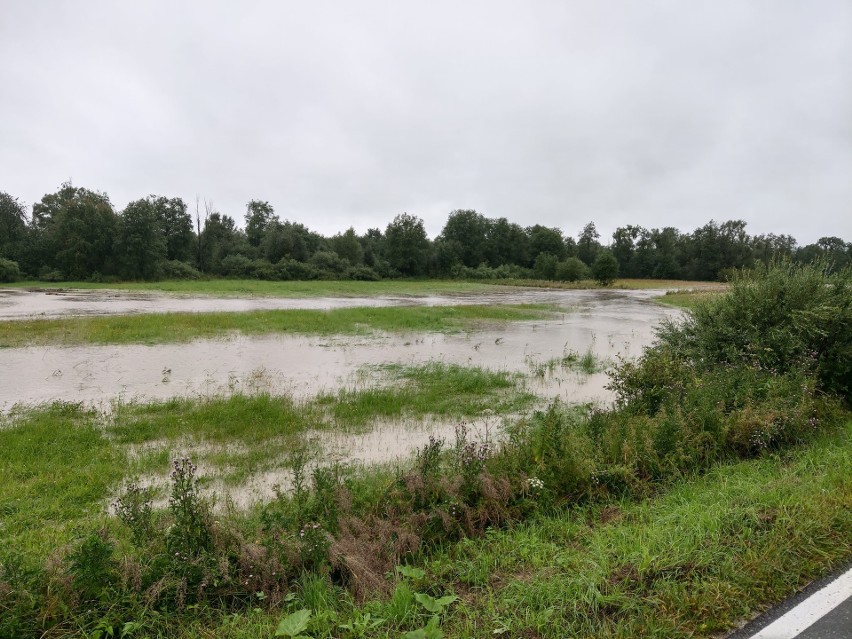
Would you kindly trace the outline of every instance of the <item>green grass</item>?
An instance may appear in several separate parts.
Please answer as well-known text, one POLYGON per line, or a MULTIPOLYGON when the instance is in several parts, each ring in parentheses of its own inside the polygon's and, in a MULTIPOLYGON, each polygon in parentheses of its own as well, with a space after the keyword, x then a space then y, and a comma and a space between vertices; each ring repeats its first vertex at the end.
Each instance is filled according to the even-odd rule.
POLYGON ((186 342, 195 339, 220 338, 232 333, 248 335, 290 334, 321 335, 346 334, 366 334, 377 331, 401 332, 457 331, 475 326, 477 322, 491 321, 506 322, 546 318, 553 309, 547 305, 465 305, 467 306, 363 307, 330 310, 278 310, 231 313, 176 313, 10 321, 0 323, 0 347, 94 344, 144 344, 186 342))
POLYGON ((552 358, 543 362, 539 362, 532 358, 526 359, 532 375, 540 378, 553 374, 558 369, 579 372, 589 375, 605 371, 609 364, 605 359, 599 357, 589 348, 586 352, 581 354, 575 351, 566 351, 563 356, 552 358))
POLYGON ((383 295, 420 296, 442 294, 479 293, 489 289, 489 285, 484 283, 446 280, 426 280, 340 281, 327 280, 305 281, 276 281, 229 279, 211 279, 207 280, 182 280, 147 282, 119 282, 115 283, 22 281, 2 286, 20 288, 104 289, 138 291, 157 291, 187 294, 231 295, 255 295, 285 297, 321 297, 325 296, 346 297, 376 296, 383 295))
POLYGON ((422 367, 390 367, 387 373, 389 383, 386 387, 343 391, 299 403, 287 397, 237 395, 209 400, 175 399, 161 403, 117 405, 112 416, 104 417, 69 403, 30 409, 0 420, 0 536, 0 545, 17 553, 45 558, 51 549, 69 542, 77 528, 102 516, 108 499, 124 480, 137 475, 166 475, 172 457, 188 451, 214 475, 237 484, 255 473, 271 468, 305 445, 303 436, 307 431, 329 429, 339 432, 358 432, 368 430, 372 421, 386 419, 420 419, 433 416, 454 421, 479 416, 486 407, 506 413, 527 409, 534 400, 509 373, 435 364, 422 367))
POLYGON ((716 637, 852 559, 852 421, 844 429, 825 434, 811 444, 760 459, 718 466, 705 475, 675 482, 655 498, 615 501, 538 516, 513 528, 491 530, 484 538, 463 540, 413 562, 425 571, 424 578, 399 578, 391 594, 356 603, 346 591, 315 575, 304 576, 291 599, 280 612, 248 611, 214 619, 200 619, 194 614, 176 618, 168 628, 150 636, 187 638, 224 635, 236 639, 271 636, 280 618, 303 607, 314 612, 307 635, 315 638, 350 637, 339 626, 376 618, 384 620, 360 637, 398 639, 404 632, 423 626, 430 615, 415 601, 415 593, 458 596, 440 622, 445 637, 528 637, 560 639, 564 637, 658 637, 663 638, 716 637))
POLYGON ((701 289, 677 291, 669 291, 665 295, 654 298, 658 302, 675 307, 682 308, 691 309, 704 302, 709 300, 723 292, 725 289, 720 288, 716 289, 701 289))
POLYGON ((100 425, 97 415, 72 405, 57 404, 48 408, 30 411, 17 417, 21 426, 10 427, 0 421, 0 510, 1 557, 6 553, 44 558, 54 549, 68 542, 78 524, 99 515, 104 502, 116 484, 122 480, 127 459, 124 449, 111 444, 100 425))
POLYGON ((497 628, 508 628, 509 636, 706 637, 727 630, 852 557, 852 426, 849 422, 843 432, 827 436, 812 445, 780 455, 718 467, 703 477, 677 484, 659 498, 582 509, 560 516, 544 517, 511 530, 496 532, 482 540, 464 542, 426 565, 434 588, 463 594, 464 602, 454 613, 446 630, 449 636, 488 637, 497 628))

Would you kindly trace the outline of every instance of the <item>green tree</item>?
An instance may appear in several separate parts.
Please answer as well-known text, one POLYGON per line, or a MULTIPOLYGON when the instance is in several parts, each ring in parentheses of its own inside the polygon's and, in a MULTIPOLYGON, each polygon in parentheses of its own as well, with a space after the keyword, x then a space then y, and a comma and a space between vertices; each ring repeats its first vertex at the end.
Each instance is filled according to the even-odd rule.
POLYGON ((594 263, 601 246, 598 240, 600 236, 593 222, 588 222, 578 237, 577 246, 578 257, 586 264, 590 266, 594 263))
POLYGON ((524 229, 517 224, 511 223, 505 218, 500 218, 491 223, 488 230, 486 241, 486 257, 490 266, 495 268, 501 265, 510 264, 525 266, 529 265, 529 239, 524 229))
POLYGON ((553 255, 560 261, 565 255, 565 246, 562 234, 560 230, 556 228, 551 228, 540 225, 535 225, 526 229, 529 240, 529 254, 533 256, 537 256, 542 253, 547 253, 553 255))
POLYGON ((249 244, 254 247, 259 247, 265 234, 273 223, 277 221, 273 208, 267 201, 251 200, 247 205, 247 209, 245 217, 245 231, 249 244))
POLYGON ((20 201, 9 194, 4 192, 0 192, 0 258, 4 257, 14 260, 18 258, 27 230, 27 221, 25 207, 20 201))
POLYGON ((423 220, 415 216, 404 213, 397 216, 387 227, 385 233, 385 256, 391 267, 403 275, 412 276, 424 275, 429 261, 431 246, 426 233, 423 220))
POLYGON ((620 266, 622 275, 626 277, 639 277, 638 267, 635 263, 637 240, 647 234, 647 230, 639 226, 630 225, 617 228, 613 235, 613 241, 611 249, 617 260, 620 266))
POLYGON ((191 261, 193 253, 194 236, 192 219, 187 210, 187 206, 181 198, 169 198, 151 195, 148 199, 153 207, 158 220, 161 235, 165 243, 167 260, 191 261))
POLYGON ((44 266, 60 270, 66 276, 73 279, 85 279, 96 273, 104 274, 112 271, 113 247, 117 217, 107 195, 74 186, 70 183, 64 183, 56 193, 45 195, 40 202, 33 205, 33 228, 37 236, 36 245, 44 266))
POLYGON ((167 245, 154 197, 130 202, 118 218, 114 250, 120 276, 129 279, 156 279, 160 275, 163 261, 167 258, 167 245))
POLYGON ((487 242, 491 224, 489 220, 474 210, 454 210, 450 214, 446 223, 439 237, 443 242, 456 242, 461 251, 460 256, 462 263, 469 267, 476 267, 486 260, 487 252, 487 242))
POLYGON ((204 253, 202 263, 206 271, 218 274, 224 274, 223 261, 228 255, 243 254, 249 251, 245 238, 239 232, 233 219, 227 215, 223 215, 217 212, 212 212, 207 219, 202 233, 201 242, 204 253))
POLYGON ((598 253, 596 258, 591 268, 593 277, 603 286, 608 286, 613 283, 618 276, 619 272, 619 265, 617 260, 611 251, 607 249, 601 249, 598 253))
POLYGON ((557 267, 559 262, 558 258, 554 254, 542 252, 538 254, 533 265, 533 270, 536 278, 550 280, 555 279, 557 267))
POLYGON ((358 266, 362 264, 364 252, 360 241, 353 228, 351 227, 343 233, 334 235, 329 242, 332 249, 339 257, 348 261, 351 266, 358 266))

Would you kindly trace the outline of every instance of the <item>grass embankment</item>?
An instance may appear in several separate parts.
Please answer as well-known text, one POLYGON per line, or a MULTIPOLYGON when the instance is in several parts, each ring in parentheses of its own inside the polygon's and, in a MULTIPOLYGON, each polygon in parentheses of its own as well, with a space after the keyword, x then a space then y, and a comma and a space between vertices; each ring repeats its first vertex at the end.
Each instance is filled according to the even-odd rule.
POLYGON ((355 604, 345 590, 309 576, 302 579, 292 601, 278 614, 250 610, 215 623, 190 619, 175 631, 174 637, 225 636, 241 639, 272 636, 280 618, 292 611, 308 609, 314 612, 306 634, 311 637, 369 637, 398 639, 407 628, 422 627, 431 616, 415 598, 415 593, 458 596, 442 619, 444 637, 532 637, 560 639, 567 637, 716 637, 852 558, 852 421, 845 428, 782 455, 718 466, 706 475, 679 482, 655 499, 622 499, 534 517, 531 521, 508 529, 492 529, 485 538, 464 540, 418 563, 424 574, 413 579, 398 577, 390 595, 355 604), (363 625, 364 634, 344 631, 341 625, 363 625))
POLYGON ((506 636, 575 637, 705 637, 726 631, 771 603, 778 601, 852 557, 852 421, 842 432, 821 438, 813 444, 781 455, 717 467, 705 476, 671 486, 659 499, 629 500, 585 508, 559 516, 546 516, 517 528, 491 533, 485 539, 465 542, 428 562, 425 584, 438 591, 460 593, 463 598, 444 628, 447 636, 493 637, 495 631, 506 628, 506 636))
POLYGON ((378 331, 391 332, 451 332, 473 327, 479 322, 507 322, 547 318, 556 309, 547 305, 465 305, 449 306, 360 307, 330 310, 280 310, 222 313, 175 313, 9 321, 0 323, 0 347, 95 344, 147 344, 185 342, 194 339, 220 338, 236 332, 245 335, 294 334, 309 335, 359 335, 378 331))

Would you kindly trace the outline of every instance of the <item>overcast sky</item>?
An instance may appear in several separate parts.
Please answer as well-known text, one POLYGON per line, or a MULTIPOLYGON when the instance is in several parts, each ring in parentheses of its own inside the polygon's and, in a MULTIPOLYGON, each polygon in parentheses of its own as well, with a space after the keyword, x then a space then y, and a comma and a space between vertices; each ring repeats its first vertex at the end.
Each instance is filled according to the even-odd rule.
POLYGON ((30 204, 65 182, 107 192, 116 208, 147 194, 181 196, 193 207, 197 194, 241 224, 248 199, 268 200, 280 215, 328 235, 353 225, 358 232, 386 224, 401 211, 422 217, 432 238, 440 231, 450 210, 464 207, 526 225, 542 223, 574 235, 593 219, 606 242, 619 225, 675 226, 687 232, 711 219, 745 219, 750 233, 790 233, 804 244, 830 234, 852 241, 852 0, 614 1, 355 2, 65 1, 0 0, 0 188, 30 204))

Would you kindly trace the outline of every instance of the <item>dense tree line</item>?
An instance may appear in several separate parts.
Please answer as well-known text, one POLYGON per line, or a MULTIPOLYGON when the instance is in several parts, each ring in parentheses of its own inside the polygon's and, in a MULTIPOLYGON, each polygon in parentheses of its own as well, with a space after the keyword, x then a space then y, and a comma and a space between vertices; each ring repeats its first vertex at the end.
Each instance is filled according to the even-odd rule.
POLYGON ((328 279, 376 279, 393 277, 528 278, 572 281, 592 277, 606 283, 617 277, 704 280, 724 279, 729 270, 769 262, 778 256, 805 263, 824 258, 839 269, 852 262, 852 245, 837 237, 824 237, 814 244, 799 246, 791 235, 748 235, 745 221, 709 222, 688 234, 671 227, 649 229, 631 224, 617 229, 609 242, 602 242, 593 222, 586 224, 577 238, 563 235, 561 229, 536 225, 523 227, 504 218, 491 219, 473 210, 451 211, 442 232, 433 240, 428 239, 422 219, 406 213, 398 214, 384 229, 374 228, 359 236, 352 228, 327 238, 298 223, 280 219, 271 204, 256 199, 247 204, 242 229, 233 218, 206 205, 191 212, 183 199, 151 196, 130 202, 122 211, 116 211, 106 194, 65 184, 33 205, 30 212, 19 199, 0 191, 0 282, 29 276, 47 281, 182 278, 218 276, 279 280, 328 279))

